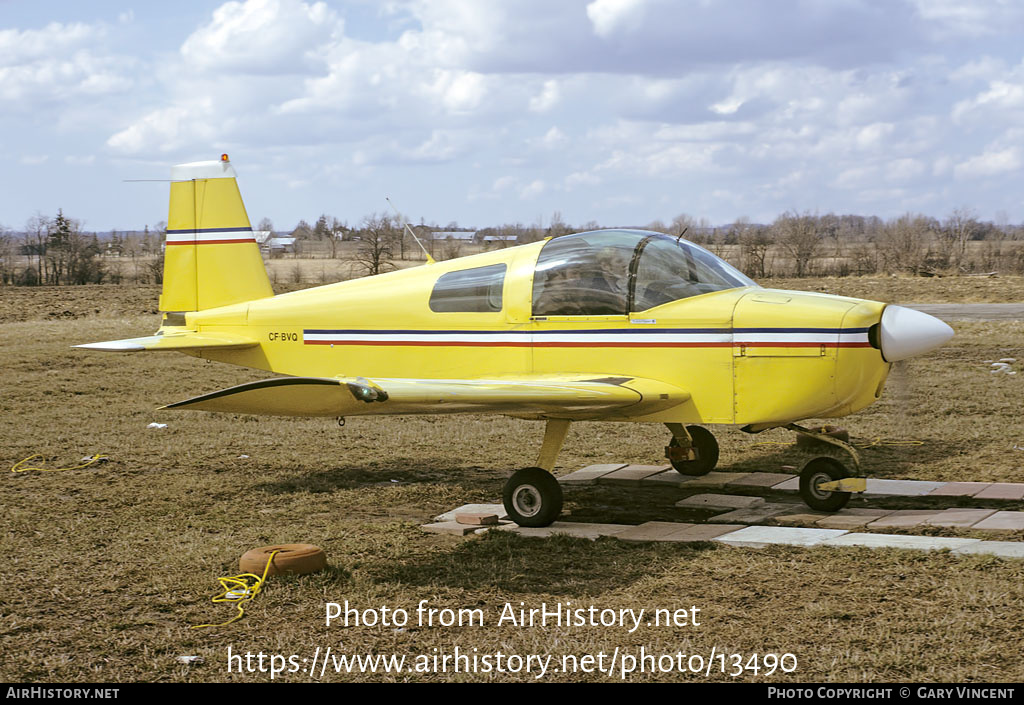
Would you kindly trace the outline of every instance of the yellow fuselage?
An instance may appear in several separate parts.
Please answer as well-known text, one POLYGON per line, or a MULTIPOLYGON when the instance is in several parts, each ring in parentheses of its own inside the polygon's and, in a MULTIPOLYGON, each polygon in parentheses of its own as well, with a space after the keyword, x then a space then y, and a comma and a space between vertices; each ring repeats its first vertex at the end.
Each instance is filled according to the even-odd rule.
POLYGON ((543 242, 186 314, 185 329, 214 334, 235 334, 259 341, 249 349, 193 351, 196 356, 290 375, 310 377, 352 376, 429 379, 493 379, 576 372, 660 380, 690 392, 689 402, 643 417, 607 416, 608 420, 726 424, 771 424, 850 414, 872 403, 880 395, 890 366, 868 342, 867 329, 879 323, 885 304, 829 295, 745 287, 688 297, 628 315, 532 317, 533 276, 543 242), (434 284, 444 273, 502 263, 507 265, 500 312, 438 314, 428 303, 434 284))

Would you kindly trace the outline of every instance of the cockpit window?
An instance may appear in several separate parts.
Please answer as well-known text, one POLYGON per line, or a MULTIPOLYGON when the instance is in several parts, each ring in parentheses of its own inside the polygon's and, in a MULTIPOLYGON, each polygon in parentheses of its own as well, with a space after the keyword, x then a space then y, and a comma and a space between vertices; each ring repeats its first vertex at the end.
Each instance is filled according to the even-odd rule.
POLYGON ((756 286, 754 282, 719 258, 692 243, 667 236, 654 236, 638 246, 638 256, 633 287, 632 311, 642 311, 668 302, 711 292, 745 286, 756 286))
POLYGON ((537 262, 533 287, 533 316, 565 315, 626 315, 631 311, 641 311, 672 301, 710 292, 745 286, 757 286, 754 282, 713 254, 687 241, 658 233, 630 230, 606 230, 569 235, 553 239, 544 246, 537 262))
POLYGON ((446 273, 438 279, 432 291, 429 303, 430 309, 435 312, 497 312, 502 310, 502 293, 506 269, 506 264, 494 265, 446 273))

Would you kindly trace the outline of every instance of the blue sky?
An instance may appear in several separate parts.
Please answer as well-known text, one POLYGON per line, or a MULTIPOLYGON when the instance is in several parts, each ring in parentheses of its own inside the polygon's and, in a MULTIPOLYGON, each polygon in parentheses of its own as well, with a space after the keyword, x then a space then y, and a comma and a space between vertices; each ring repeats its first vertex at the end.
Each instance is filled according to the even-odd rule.
POLYGON ((0 1, 0 225, 19 230, 37 211, 51 216, 59 207, 90 229, 135 228, 166 219, 167 187, 159 182, 126 183, 125 179, 166 179, 173 164, 231 154, 252 222, 268 216, 279 230, 326 212, 356 225, 367 214, 387 210, 387 195, 413 220, 477 227, 507 223, 548 223, 556 210, 569 224, 638 225, 686 214, 721 224, 744 216, 762 223, 790 210, 894 216, 910 211, 942 218, 956 208, 969 207, 984 220, 1024 222, 1024 3, 1001 0, 407 0, 310 3, 293 0, 152 3, 0 1))

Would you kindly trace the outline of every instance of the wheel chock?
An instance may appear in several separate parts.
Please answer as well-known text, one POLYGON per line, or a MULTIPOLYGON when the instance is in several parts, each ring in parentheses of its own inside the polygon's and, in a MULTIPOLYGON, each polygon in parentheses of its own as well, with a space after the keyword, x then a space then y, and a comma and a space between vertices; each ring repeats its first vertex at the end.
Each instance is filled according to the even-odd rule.
POLYGON ((821 491, 834 492, 843 492, 858 493, 866 491, 866 478, 860 477, 853 477, 822 483, 817 485, 817 489, 821 491))

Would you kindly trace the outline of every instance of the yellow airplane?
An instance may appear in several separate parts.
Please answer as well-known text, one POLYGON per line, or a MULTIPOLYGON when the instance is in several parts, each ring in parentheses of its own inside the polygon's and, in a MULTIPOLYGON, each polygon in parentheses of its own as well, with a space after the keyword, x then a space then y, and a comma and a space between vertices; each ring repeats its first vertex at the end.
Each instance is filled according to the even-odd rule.
MULTIPOLYGON (((842 417, 864 408, 880 397, 891 363, 930 351, 950 339, 953 329, 931 316, 899 306, 824 294, 764 289, 718 257, 683 239, 653 232, 618 229, 578 233, 516 247, 274 296, 232 169, 226 154, 219 160, 173 166, 159 330, 152 336, 76 346, 105 352, 170 351, 288 375, 210 393, 163 407, 237 413, 306 416, 496 413, 547 422, 536 466, 519 470, 505 484, 503 497, 508 516, 523 526, 547 526, 561 511, 563 493, 551 472, 571 422, 589 420, 664 423, 672 434, 665 456, 680 474, 701 475, 716 467, 718 442, 702 424, 734 425, 754 433, 779 426, 813 434, 794 423, 803 419, 842 417)), ((800 470, 800 494, 810 507, 834 512, 865 486, 853 447, 822 437, 850 451, 856 473, 831 455, 814 458, 800 470)))

